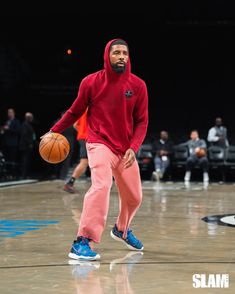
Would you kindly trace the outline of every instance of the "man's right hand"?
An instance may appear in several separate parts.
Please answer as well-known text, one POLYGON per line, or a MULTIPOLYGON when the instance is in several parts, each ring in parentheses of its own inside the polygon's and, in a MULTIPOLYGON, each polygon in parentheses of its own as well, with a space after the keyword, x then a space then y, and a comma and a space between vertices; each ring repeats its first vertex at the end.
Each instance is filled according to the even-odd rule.
POLYGON ((53 131, 51 130, 49 131, 40 137, 41 140, 44 136, 45 136, 50 133, 53 133, 53 131))

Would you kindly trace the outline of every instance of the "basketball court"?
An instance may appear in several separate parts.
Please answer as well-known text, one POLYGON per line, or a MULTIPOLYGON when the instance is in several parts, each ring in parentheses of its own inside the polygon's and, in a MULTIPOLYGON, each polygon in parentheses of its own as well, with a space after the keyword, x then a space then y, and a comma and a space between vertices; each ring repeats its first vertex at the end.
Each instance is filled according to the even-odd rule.
POLYGON ((80 190, 80 194, 69 194, 62 190, 64 182, 56 180, 41 182, 28 182, 24 184, 0 187, 1 210, 0 229, 0 294, 17 293, 93 293, 97 294, 104 293, 218 293, 235 293, 235 249, 234 219, 235 209, 234 184, 211 184, 206 188, 200 183, 195 182, 186 188, 182 182, 172 183, 143 182, 143 191, 144 197, 142 205, 132 223, 132 228, 137 237, 143 241, 145 248, 143 253, 131 251, 123 244, 114 240, 110 236, 110 231, 116 219, 118 211, 118 197, 116 188, 113 184, 110 201, 110 208, 106 227, 100 244, 95 246, 96 251, 102 255, 100 261, 79 262, 71 260, 67 257, 79 223, 84 194, 90 185, 90 181, 82 180, 76 182, 76 186, 80 190), (216 282, 213 278, 226 277, 230 285, 222 279, 216 282))

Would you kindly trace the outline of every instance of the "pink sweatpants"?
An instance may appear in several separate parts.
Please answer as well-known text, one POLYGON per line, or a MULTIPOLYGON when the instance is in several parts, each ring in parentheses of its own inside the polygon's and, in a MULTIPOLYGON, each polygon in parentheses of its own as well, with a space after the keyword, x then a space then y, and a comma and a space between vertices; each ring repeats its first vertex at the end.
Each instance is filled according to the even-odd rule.
POLYGON ((88 160, 91 172, 91 180, 92 184, 84 198, 83 208, 78 231, 78 236, 83 236, 91 239, 95 242, 99 243, 105 226, 108 213, 109 205, 110 192, 114 177, 119 193, 119 214, 116 222, 118 230, 123 231, 124 233, 123 237, 126 237, 127 230, 137 210, 141 204, 142 198, 142 193, 141 182, 138 164, 136 160, 131 167, 124 169, 124 163, 125 161, 122 156, 118 156, 111 151, 107 146, 99 143, 87 143, 88 160))

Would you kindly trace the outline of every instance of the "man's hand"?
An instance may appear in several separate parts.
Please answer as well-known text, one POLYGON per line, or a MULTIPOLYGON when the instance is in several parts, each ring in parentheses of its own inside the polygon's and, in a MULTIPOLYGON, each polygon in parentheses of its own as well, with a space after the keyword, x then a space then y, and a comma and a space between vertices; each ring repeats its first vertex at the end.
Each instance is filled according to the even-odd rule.
POLYGON ((41 139, 45 136, 50 133, 54 133, 53 132, 51 129, 50 131, 41 136, 40 139, 41 139))
POLYGON ((134 150, 130 148, 130 149, 127 150, 124 156, 125 161, 124 166, 124 168, 128 168, 134 163, 135 159, 136 159, 134 150))
POLYGON ((198 153, 200 151, 200 147, 196 147, 195 149, 195 153, 198 153))

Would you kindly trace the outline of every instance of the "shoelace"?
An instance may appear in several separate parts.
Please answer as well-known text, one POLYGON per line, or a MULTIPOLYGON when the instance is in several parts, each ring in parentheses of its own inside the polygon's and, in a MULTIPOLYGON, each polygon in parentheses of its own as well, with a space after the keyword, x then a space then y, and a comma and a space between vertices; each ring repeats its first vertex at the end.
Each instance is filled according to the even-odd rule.
POLYGON ((81 242, 85 245, 89 245, 89 240, 87 238, 83 237, 82 238, 81 242))
MULTIPOLYGON (((131 242, 130 241, 134 244, 132 245, 138 245, 140 242, 134 235, 132 232, 132 230, 128 228, 126 240, 127 241, 131 242)), ((119 232, 116 226, 117 233, 118 231, 120 234, 120 230, 119 232)), ((122 239, 122 236, 121 237, 122 239)))
POLYGON ((79 244, 80 243, 84 246, 86 246, 90 251, 89 239, 88 239, 84 237, 79 237, 82 239, 79 240, 79 244))

